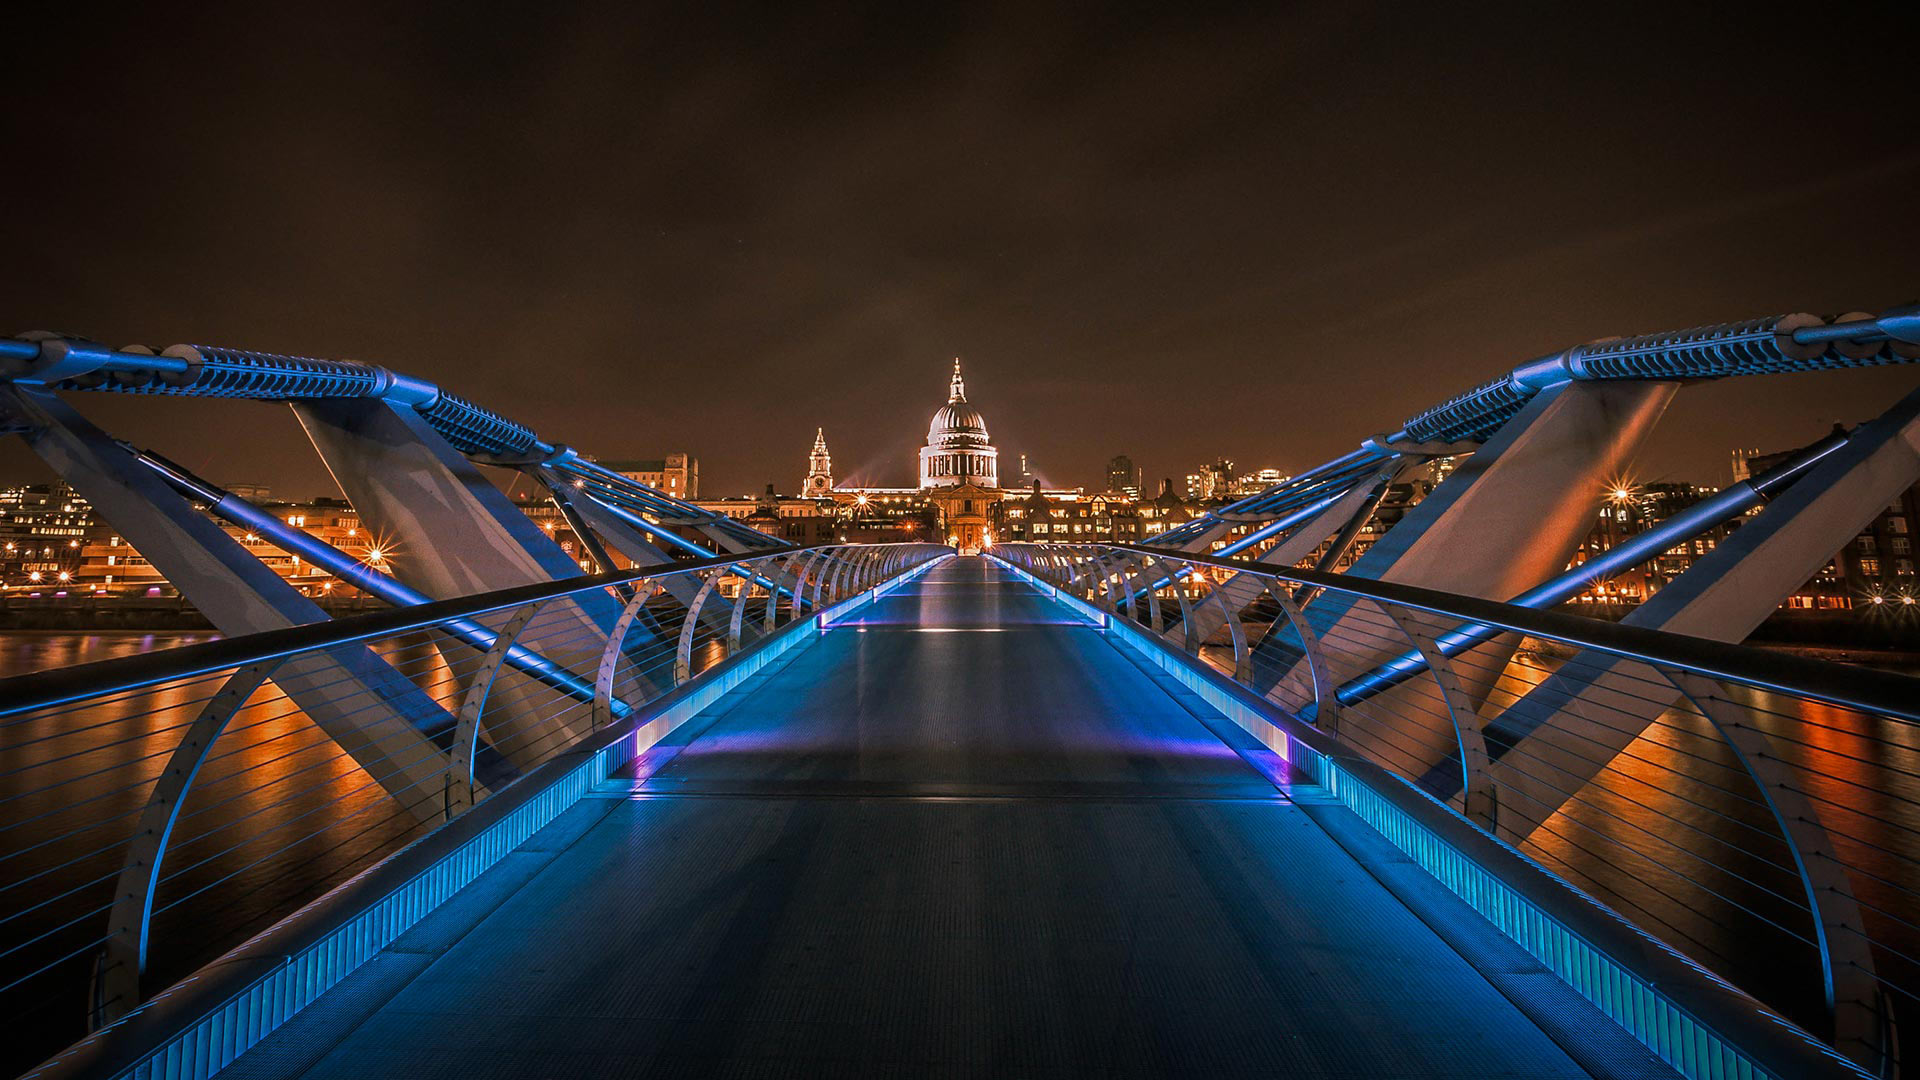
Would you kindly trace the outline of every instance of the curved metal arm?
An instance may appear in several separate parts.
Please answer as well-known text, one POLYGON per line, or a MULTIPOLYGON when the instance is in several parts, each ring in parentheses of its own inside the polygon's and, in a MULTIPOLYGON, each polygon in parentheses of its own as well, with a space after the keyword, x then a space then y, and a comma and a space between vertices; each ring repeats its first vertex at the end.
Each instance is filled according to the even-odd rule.
POLYGON ((1062 580, 1062 558, 1059 553, 1051 550, 1038 550, 1029 555, 1029 569, 1054 587, 1060 587, 1062 580))
POLYGON ((1063 548, 1057 552, 1059 568, 1059 587, 1070 593, 1075 592, 1075 584, 1082 558, 1072 548, 1063 548))
POLYGON ((793 588, 789 606, 790 621, 801 617, 803 600, 809 607, 817 609, 818 579, 814 576, 816 563, 824 554, 824 549, 813 549, 803 566, 793 588), (806 594, 809 583, 813 586, 811 599, 806 594))
POLYGON ((1109 611, 1114 610, 1112 570, 1107 564, 1109 559, 1116 557, 1111 553, 1096 553, 1091 562, 1089 572, 1089 583, 1097 592, 1099 606, 1109 611))
POLYGON ((620 615, 608 636, 596 671, 592 721, 592 727, 597 730, 614 719, 612 688, 618 662, 622 655, 625 637, 653 594, 653 579, 643 579, 634 583, 634 595, 623 608, 620 615))
POLYGON ((806 552, 795 552, 786 556, 777 574, 771 577, 775 587, 769 590, 764 610, 763 632, 770 633, 776 628, 780 594, 783 589, 797 599, 801 581, 796 566, 806 552))
POLYGON ((1082 585, 1086 599, 1097 606, 1100 604, 1103 590, 1103 563, 1102 552, 1098 549, 1089 546, 1084 548, 1082 585))
POLYGON ((90 1017, 96 1027, 118 1020, 141 1002, 140 982, 146 966, 153 903, 160 881, 165 854, 182 806, 213 745, 242 705, 263 686, 285 659, 275 658, 243 666, 233 672, 190 724, 156 780, 134 832, 116 884, 115 897, 108 916, 109 931, 90 1017))
POLYGON ((828 556, 829 562, 823 571, 818 601, 816 607, 830 606, 838 600, 843 592, 841 583, 847 568, 848 561, 844 553, 836 552, 828 556))
MULTIPOLYGON (((1225 616, 1224 622, 1229 632, 1235 658, 1234 679, 1244 685, 1251 685, 1250 649, 1240 617, 1242 610, 1235 610, 1223 600, 1222 605, 1225 616)), ((1216 581, 1209 595, 1224 592, 1224 587, 1216 581)))
POLYGON ((1393 605, 1374 602, 1401 631, 1425 660, 1442 697, 1454 734, 1461 760, 1464 809, 1466 817, 1492 832, 1497 821, 1497 796, 1490 769, 1490 760, 1477 714, 1450 658, 1446 657, 1434 637, 1408 616, 1405 610, 1393 605))
POLYGON ((847 564, 840 581, 841 590, 835 599, 843 600, 856 594, 864 588, 866 566, 872 554, 857 547, 843 549, 843 557, 847 564))
MULTIPOLYGON (((1165 558, 1157 555, 1150 560, 1168 577, 1166 588, 1171 590, 1179 604, 1182 614, 1183 650, 1190 656, 1198 656, 1199 644, 1193 632, 1193 607, 1182 584, 1183 573, 1165 558)), ((1162 629, 1163 635, 1171 631, 1162 629)))
POLYGON ((1077 555, 1073 580, 1073 591, 1083 599, 1092 601, 1096 595, 1092 577, 1096 569, 1097 555, 1093 549, 1084 545, 1075 545, 1073 549, 1077 555))
POLYGON ((688 612, 682 625, 676 650, 673 681, 677 686, 691 678, 691 651, 698 628, 700 611, 714 593, 723 573, 715 572, 707 577, 688 606, 688 612))
POLYGON ((1165 630, 1163 614, 1158 590, 1153 581, 1152 560, 1143 558, 1140 562, 1141 568, 1148 570, 1144 587, 1147 598, 1150 628, 1155 635, 1163 635, 1165 630))
POLYGON ((741 649, 745 618, 752 590, 756 583, 765 579, 769 593, 777 593, 780 584, 760 568, 764 566, 771 568, 773 557, 748 564, 749 573, 743 578, 741 587, 732 607, 727 637, 729 655, 741 649))
POLYGON ((1065 550, 1049 550, 1045 555, 1052 568, 1050 579, 1054 586, 1065 591, 1071 591, 1073 563, 1065 550))
POLYGON ((1282 582, 1270 581, 1265 591, 1276 603, 1301 640, 1310 675, 1316 706, 1313 724, 1329 736, 1338 737, 1342 709, 1337 696, 1337 685, 1332 678, 1332 670, 1318 637, 1292 593, 1282 582))
POLYGON ((844 599, 857 593, 865 587, 867 566, 872 553, 855 547, 845 550, 845 556, 848 564, 841 583, 842 591, 838 599, 844 599))
POLYGON ((449 820, 473 806, 477 801, 474 767, 482 713, 501 667, 518 637, 547 601, 535 600, 518 608, 498 633, 479 667, 470 678, 463 695, 451 747, 451 757, 446 776, 446 801, 445 816, 449 820))
POLYGON ((1834 1025, 1834 1045, 1857 1063, 1873 1068, 1892 1056, 1889 1003, 1879 982, 1863 917, 1846 870, 1835 854, 1832 838, 1812 801, 1790 782, 1793 776, 1766 733, 1746 723, 1745 707, 1727 698, 1721 681, 1677 668, 1651 665, 1690 701, 1724 739, 1758 791, 1789 849, 1812 919, 1826 1007, 1834 1025))
POLYGON ((812 582, 813 586, 810 599, 810 607, 816 612, 822 605, 822 593, 826 588, 828 580, 837 569, 837 560, 827 552, 823 551, 821 556, 827 560, 826 564, 819 568, 812 582))
POLYGON ((1134 581, 1136 575, 1133 573, 1138 560, 1130 553, 1125 553, 1126 557, 1117 565, 1118 585, 1124 593, 1124 616, 1130 621, 1136 621, 1136 591, 1134 581))

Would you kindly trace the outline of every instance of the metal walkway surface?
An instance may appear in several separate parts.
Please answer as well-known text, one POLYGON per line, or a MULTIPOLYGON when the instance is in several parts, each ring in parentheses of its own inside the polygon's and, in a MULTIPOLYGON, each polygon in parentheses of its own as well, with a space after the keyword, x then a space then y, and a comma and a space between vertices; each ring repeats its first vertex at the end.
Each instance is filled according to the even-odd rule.
POLYGON ((889 595, 752 678, 639 760, 635 775, 581 803, 228 1069, 223 1076, 1128 1076, 1529 1077, 1666 1074, 1664 1066, 1336 805, 1270 779, 1284 763, 1061 605, 982 559, 956 559, 889 595))

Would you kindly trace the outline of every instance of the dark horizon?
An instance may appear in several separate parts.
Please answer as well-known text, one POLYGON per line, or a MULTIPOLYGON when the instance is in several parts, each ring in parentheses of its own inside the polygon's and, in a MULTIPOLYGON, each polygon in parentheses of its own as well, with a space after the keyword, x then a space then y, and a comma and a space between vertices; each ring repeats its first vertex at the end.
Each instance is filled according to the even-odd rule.
MULTIPOLYGON (((1224 454, 1244 468, 1304 469, 1524 360, 1590 339, 1797 311, 1879 310, 1918 298, 1920 153, 1903 134, 1917 97, 1901 68, 1837 45, 1912 37, 1914 15, 1721 16, 1691 9, 1446 11, 1345 3, 1190 21, 1137 14, 1087 22, 1019 10, 925 14, 908 23, 796 10, 716 20, 596 5, 557 15, 464 9, 426 16, 377 10, 294 24, 257 9, 206 7, 9 29, 46 47, 23 52, 5 130, 12 151, 5 331, 58 328, 114 344, 195 342, 374 362, 423 377, 603 459, 697 455, 705 496, 794 489, 816 427, 825 427, 839 477, 903 484, 957 353, 1010 474, 1025 450, 1052 484, 1095 486, 1108 456, 1129 454, 1153 484, 1224 454)), ((1683 393, 1636 469, 1639 478, 1724 483, 1731 448, 1779 449, 1876 414, 1914 383, 1904 369, 1732 381, 1683 393)), ((84 395, 75 400, 104 427, 226 482, 266 483, 288 498, 333 491, 285 407, 84 395)), ((9 439, 0 480, 46 475, 9 439)))

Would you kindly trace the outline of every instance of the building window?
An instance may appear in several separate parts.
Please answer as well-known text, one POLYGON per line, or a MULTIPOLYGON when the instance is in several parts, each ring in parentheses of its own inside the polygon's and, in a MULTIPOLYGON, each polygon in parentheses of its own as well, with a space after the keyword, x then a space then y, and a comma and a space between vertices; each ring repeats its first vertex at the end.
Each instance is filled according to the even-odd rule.
POLYGON ((1867 557, 1859 559, 1859 565, 1862 575, 1866 577, 1878 577, 1881 572, 1879 559, 1871 557, 1867 557))

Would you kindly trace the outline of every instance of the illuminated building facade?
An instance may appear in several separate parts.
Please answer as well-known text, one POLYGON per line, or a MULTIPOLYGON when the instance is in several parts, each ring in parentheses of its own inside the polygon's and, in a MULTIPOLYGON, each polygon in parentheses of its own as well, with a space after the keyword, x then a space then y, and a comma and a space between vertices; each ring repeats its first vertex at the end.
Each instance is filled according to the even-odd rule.
POLYGON ((676 498, 691 501, 699 497, 699 467, 697 458, 687 453, 671 453, 660 459, 597 462, 603 467, 676 498))
POLYGON ((0 584, 9 589, 57 589, 72 583, 82 571, 83 552, 95 535, 104 531, 87 500, 65 483, 57 481, 52 484, 20 486, 0 489, 0 584))
MULTIPOLYGON (((1920 483, 1902 490, 1800 590, 1788 598, 1784 606, 1800 610, 1839 607, 1876 610, 1891 608, 1909 611, 1920 607, 1920 575, 1916 575, 1915 528, 1920 519, 1920 483)), ((1791 452, 1773 453, 1735 452, 1736 479, 1764 473, 1791 457, 1791 452)))
POLYGON ((831 457, 824 436, 824 427, 817 430, 816 441, 809 457, 809 468, 801 488, 801 496, 808 498, 829 498, 833 487, 831 457))

